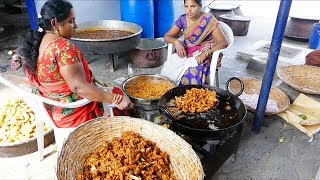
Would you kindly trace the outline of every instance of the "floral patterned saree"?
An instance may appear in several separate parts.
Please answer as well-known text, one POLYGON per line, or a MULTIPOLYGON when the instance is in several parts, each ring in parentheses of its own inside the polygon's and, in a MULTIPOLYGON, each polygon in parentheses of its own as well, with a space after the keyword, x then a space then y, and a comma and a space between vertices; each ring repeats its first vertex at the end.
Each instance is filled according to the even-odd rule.
MULTIPOLYGON (((26 73, 29 81, 33 87, 33 92, 47 98, 65 103, 75 102, 83 98, 72 92, 64 80, 60 72, 60 67, 77 63, 82 63, 86 77, 86 80, 90 83, 92 83, 92 76, 87 63, 79 49, 79 48, 66 39, 62 38, 59 38, 49 43, 43 54, 38 57, 37 70, 35 77, 27 68, 26 73), (62 85, 48 86, 42 86, 46 83, 56 83, 62 85)), ((103 105, 99 102, 92 102, 84 106, 76 108, 64 108, 50 105, 46 105, 47 110, 57 127, 75 127, 87 121, 103 115, 103 105)))
MULTIPOLYGON (((186 49, 188 57, 195 56, 211 48, 215 45, 215 41, 211 34, 215 30, 218 25, 218 21, 210 14, 207 13, 202 15, 199 19, 187 28, 183 33, 184 39, 183 43, 186 49)), ((208 85, 208 79, 210 72, 210 67, 211 57, 208 57, 204 62, 195 67, 191 67, 187 69, 181 79, 180 84, 181 85, 195 84, 202 85, 208 85)))

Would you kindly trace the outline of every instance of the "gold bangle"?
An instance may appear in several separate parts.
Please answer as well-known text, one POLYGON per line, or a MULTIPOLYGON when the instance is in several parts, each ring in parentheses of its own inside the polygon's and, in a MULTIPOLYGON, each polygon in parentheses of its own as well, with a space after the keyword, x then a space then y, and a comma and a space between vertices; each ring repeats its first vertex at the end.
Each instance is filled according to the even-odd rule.
POLYGON ((196 59, 197 63, 200 64, 201 64, 201 60, 199 60, 199 55, 198 57, 197 55, 198 59, 196 59))
POLYGON ((206 59, 210 54, 210 50, 206 52, 206 59))
POLYGON ((116 104, 117 105, 122 101, 123 97, 122 95, 116 94, 115 94, 112 101, 112 104, 116 104))
POLYGON ((113 98, 111 103, 114 104, 115 104, 118 98, 118 94, 114 94, 113 98))
POLYGON ((119 98, 117 102, 116 103, 117 105, 120 104, 123 99, 123 96, 121 95, 119 95, 119 98))
POLYGON ((211 54, 215 51, 211 49, 209 49, 208 53, 207 51, 207 56, 213 55, 211 54))

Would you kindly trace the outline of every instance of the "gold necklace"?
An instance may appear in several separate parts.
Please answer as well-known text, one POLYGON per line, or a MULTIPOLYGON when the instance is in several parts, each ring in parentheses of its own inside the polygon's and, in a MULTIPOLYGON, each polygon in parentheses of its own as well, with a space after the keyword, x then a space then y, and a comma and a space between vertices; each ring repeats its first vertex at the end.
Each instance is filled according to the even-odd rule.
POLYGON ((53 34, 59 36, 60 36, 58 32, 56 32, 46 31, 46 34, 53 34))

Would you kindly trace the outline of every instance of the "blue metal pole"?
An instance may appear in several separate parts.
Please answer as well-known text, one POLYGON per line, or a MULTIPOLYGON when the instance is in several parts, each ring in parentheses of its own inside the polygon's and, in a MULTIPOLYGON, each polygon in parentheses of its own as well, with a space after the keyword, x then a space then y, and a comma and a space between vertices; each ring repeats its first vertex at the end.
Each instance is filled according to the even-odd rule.
POLYGON ((37 22, 38 18, 35 4, 34 0, 26 0, 27 11, 28 13, 30 25, 33 30, 38 30, 38 27, 37 22))
POLYGON ((281 0, 279 8, 275 26, 273 34, 270 48, 268 58, 266 70, 263 79, 256 111, 252 128, 252 131, 256 133, 260 133, 261 128, 261 124, 263 123, 265 108, 266 110, 266 106, 272 84, 273 79, 279 55, 282 42, 287 21, 291 6, 292 0, 281 0))

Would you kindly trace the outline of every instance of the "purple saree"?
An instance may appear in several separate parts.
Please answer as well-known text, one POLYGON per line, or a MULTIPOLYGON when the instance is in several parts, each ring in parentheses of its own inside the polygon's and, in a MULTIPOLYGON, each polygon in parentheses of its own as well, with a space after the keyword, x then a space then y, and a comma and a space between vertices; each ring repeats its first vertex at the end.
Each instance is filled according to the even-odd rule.
MULTIPOLYGON (((190 57, 195 56, 208 49, 213 47, 215 45, 215 41, 213 37, 212 38, 212 33, 218 25, 218 21, 210 14, 205 13, 197 21, 187 27, 186 20, 186 16, 184 15, 181 16, 176 20, 175 25, 179 28, 183 30, 184 39, 183 43, 185 47, 187 52, 187 56, 190 57)), ((186 85, 190 84, 207 85, 208 83, 208 79, 210 72, 210 67, 211 57, 208 57, 204 62, 195 67, 191 67, 186 70, 184 74, 181 78, 179 85, 186 85)))

